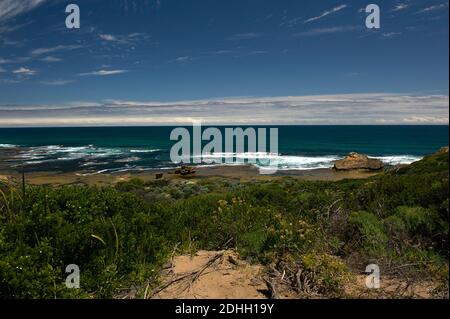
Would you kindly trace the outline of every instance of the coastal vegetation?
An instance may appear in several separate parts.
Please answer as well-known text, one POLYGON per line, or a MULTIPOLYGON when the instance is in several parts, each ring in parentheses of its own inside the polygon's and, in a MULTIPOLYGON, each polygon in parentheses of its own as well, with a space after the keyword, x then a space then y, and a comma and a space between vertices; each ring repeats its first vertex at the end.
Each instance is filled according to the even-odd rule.
POLYGON ((174 252, 193 253, 198 250, 236 249, 242 259, 264 265, 268 280, 276 281, 279 272, 283 274, 283 284, 298 297, 346 297, 344 286, 369 264, 377 264, 385 275, 406 276, 412 280, 428 279, 436 284, 432 296, 448 298, 449 252, 449 179, 448 152, 441 151, 409 166, 388 170, 367 179, 332 182, 299 180, 291 177, 243 182, 237 180, 212 178, 201 180, 191 178, 171 180, 161 179, 145 182, 137 178, 104 188, 80 185, 55 187, 0 183, 0 298, 115 298, 123 291, 134 289, 137 297, 143 297, 146 290, 157 287, 160 282, 160 271, 174 252), (66 276, 65 269, 71 263, 81 267, 80 289, 67 289, 64 283, 66 276))

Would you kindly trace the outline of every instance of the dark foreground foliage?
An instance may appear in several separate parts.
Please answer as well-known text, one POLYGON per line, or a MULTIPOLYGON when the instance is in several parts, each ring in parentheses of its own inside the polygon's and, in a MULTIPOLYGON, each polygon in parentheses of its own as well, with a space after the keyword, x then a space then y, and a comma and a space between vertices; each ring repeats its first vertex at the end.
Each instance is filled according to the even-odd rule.
POLYGON ((301 181, 290 178, 242 183, 230 180, 188 181, 164 181, 144 182, 140 180, 119 183, 114 187, 67 186, 59 188, 27 186, 25 193, 9 185, 0 185, 0 298, 110 298, 118 295, 121 289, 135 287, 141 296, 145 287, 157 285, 159 271, 176 246, 183 251, 236 247, 243 258, 275 268, 283 264, 301 268, 314 291, 325 296, 339 296, 347 276, 364 268, 367 263, 375 262, 386 270, 405 266, 411 274, 432 279, 439 284, 436 294, 448 290, 449 224, 448 153, 434 155, 408 167, 364 180, 348 180, 337 182, 315 182, 301 181), (81 269, 81 289, 66 289, 64 282, 66 275, 65 266, 76 263, 81 269))

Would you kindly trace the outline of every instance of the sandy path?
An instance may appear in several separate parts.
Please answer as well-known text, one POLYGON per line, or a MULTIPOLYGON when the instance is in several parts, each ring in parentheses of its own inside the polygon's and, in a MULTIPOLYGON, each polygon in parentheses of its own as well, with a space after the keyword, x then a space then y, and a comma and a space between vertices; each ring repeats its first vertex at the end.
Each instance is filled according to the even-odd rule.
POLYGON ((261 277, 262 266, 258 265, 251 265, 244 261, 239 260, 237 254, 232 251, 200 251, 194 256, 178 256, 173 259, 171 267, 167 269, 163 275, 163 286, 172 283, 151 297, 155 299, 193 299, 197 298, 206 299, 231 299, 235 298, 254 299, 258 299, 267 298, 263 293, 267 290, 267 286, 261 277))

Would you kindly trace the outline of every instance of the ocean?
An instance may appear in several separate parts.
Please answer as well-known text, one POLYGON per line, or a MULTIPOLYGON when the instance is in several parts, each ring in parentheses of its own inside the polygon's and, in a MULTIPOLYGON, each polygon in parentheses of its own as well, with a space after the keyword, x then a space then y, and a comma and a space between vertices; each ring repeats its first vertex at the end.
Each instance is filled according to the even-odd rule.
MULTIPOLYGON (((0 160, 3 168, 14 170, 37 171, 82 171, 88 174, 108 172, 141 171, 162 168, 172 168, 177 165, 170 161, 170 149, 176 141, 170 141, 170 133, 174 127, 69 127, 65 128, 0 128, 0 160)), ((279 126, 278 154, 228 154, 223 156, 235 156, 247 159, 253 157, 271 159, 270 165, 276 166, 278 170, 300 170, 332 167, 335 160, 342 158, 350 152, 364 153, 381 160, 389 165, 414 162, 448 144, 449 126, 279 126)), ((200 163, 196 165, 211 165, 204 163, 200 163)), ((253 165, 265 165, 258 162, 253 165)))

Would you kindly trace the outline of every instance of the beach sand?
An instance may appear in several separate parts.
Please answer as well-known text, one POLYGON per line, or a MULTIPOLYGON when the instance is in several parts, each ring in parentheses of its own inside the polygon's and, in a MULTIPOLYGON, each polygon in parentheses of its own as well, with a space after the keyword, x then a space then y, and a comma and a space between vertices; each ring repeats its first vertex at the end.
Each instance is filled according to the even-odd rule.
MULTIPOLYGON (((294 170, 279 171, 275 174, 271 175, 262 175, 257 168, 247 165, 240 166, 228 166, 198 167, 195 174, 186 177, 182 177, 174 174, 174 170, 158 170, 134 171, 108 174, 104 173, 94 174, 82 171, 76 172, 29 172, 25 173, 26 183, 34 185, 68 185, 73 184, 96 185, 100 186, 114 184, 121 181, 126 181, 134 178, 138 178, 145 181, 156 180, 156 173, 163 173, 163 179, 189 179, 193 180, 198 179, 229 179, 238 180, 243 182, 251 180, 270 180, 279 179, 288 176, 298 179, 305 180, 336 181, 346 179, 357 179, 366 178, 377 174, 380 172, 354 171, 336 171, 332 169, 294 170)), ((14 171, 0 171, 0 180, 11 180, 20 181, 22 177, 20 172, 14 171)))

